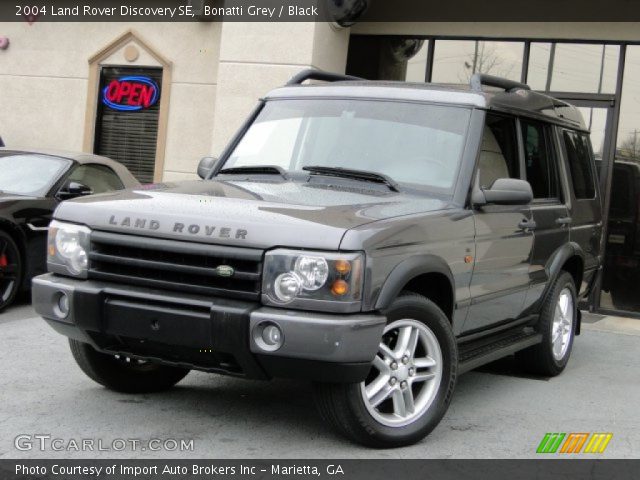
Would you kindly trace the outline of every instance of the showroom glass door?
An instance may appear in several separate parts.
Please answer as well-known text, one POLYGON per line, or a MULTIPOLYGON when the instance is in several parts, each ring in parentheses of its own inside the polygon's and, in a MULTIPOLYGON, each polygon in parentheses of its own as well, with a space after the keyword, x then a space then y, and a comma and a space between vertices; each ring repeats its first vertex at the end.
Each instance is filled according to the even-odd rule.
MULTIPOLYGON (((611 157, 612 127, 614 116, 615 97, 588 98, 588 96, 559 95, 560 98, 578 107, 591 134, 591 138, 596 164, 596 170, 600 187, 602 202, 605 207, 607 193, 607 176, 613 162, 611 157)), ((601 294, 606 295, 603 291, 603 279, 599 277, 588 301, 588 305, 582 305, 581 308, 599 308, 601 294)), ((608 242, 602 241, 600 254, 605 258, 609 251, 608 242)), ((603 222, 609 223, 606 208, 603 214, 603 222)))
POLYGON ((611 128, 614 112, 614 98, 602 101, 566 99, 565 100, 578 107, 591 134, 591 139, 596 162, 597 173, 603 198, 606 190, 606 183, 607 173, 611 160, 606 158, 609 147, 612 140, 611 132, 611 128))

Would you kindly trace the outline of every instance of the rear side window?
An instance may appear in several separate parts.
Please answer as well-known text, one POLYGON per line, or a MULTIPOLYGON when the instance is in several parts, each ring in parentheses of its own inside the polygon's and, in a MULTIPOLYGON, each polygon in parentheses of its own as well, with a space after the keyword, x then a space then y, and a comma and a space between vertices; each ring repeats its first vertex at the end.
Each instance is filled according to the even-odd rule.
POLYGON ((595 198, 595 185, 592 165, 592 154, 589 137, 585 134, 572 131, 565 130, 563 134, 567 155, 571 178, 576 199, 591 199, 595 198))
POLYGON ((539 122, 535 122, 527 120, 522 120, 521 124, 524 147, 526 179, 530 183, 535 199, 552 199, 559 198, 558 189, 558 181, 557 162, 549 127, 539 122))
POLYGON ((124 188, 122 182, 112 169, 103 165, 93 164, 79 165, 69 176, 69 181, 82 183, 90 188, 94 194, 107 192, 115 190, 119 190, 124 188))

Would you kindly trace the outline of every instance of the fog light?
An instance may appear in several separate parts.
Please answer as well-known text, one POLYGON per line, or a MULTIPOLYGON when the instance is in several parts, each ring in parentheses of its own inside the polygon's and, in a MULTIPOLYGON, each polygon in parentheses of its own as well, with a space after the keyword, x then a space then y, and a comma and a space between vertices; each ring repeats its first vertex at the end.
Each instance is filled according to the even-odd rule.
POLYGON ((67 294, 63 292, 59 292, 57 295, 57 299, 54 308, 56 315, 61 318, 65 318, 68 316, 70 309, 70 302, 69 298, 67 294))
POLYGON ((254 329, 254 333, 253 335, 255 343, 263 350, 268 351, 276 351, 282 346, 284 339, 283 333, 279 326, 271 322, 264 322, 257 325, 254 329))
POLYGON ((280 329, 274 325, 270 325, 263 329, 262 335, 263 341, 268 345, 274 346, 280 344, 282 335, 280 329))

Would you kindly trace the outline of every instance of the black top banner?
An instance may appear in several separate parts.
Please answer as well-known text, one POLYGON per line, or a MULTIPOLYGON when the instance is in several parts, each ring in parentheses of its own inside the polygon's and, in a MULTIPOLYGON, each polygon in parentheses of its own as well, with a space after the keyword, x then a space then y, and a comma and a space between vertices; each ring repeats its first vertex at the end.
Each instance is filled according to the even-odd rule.
POLYGON ((0 2, 0 22, 116 22, 227 22, 232 21, 255 22, 331 22, 344 26, 359 22, 464 22, 468 21, 539 22, 627 22, 640 21, 640 1, 636 0, 456 0, 214 0, 115 0, 16 0, 12 2, 0 2))

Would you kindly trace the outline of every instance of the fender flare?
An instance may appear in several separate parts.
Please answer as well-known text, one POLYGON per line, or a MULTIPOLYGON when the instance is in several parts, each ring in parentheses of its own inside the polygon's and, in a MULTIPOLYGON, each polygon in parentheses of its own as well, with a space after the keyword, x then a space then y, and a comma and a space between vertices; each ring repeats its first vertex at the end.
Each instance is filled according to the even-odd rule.
MULTIPOLYGON (((429 254, 409 257, 396 265, 386 279, 376 300, 375 306, 376 310, 381 310, 387 308, 400 293, 406 284, 413 279, 421 275, 431 273, 437 273, 442 274, 448 278, 453 298, 453 307, 455 310, 455 284, 453 275, 447 263, 440 257, 429 254)), ((454 312, 446 312, 445 313, 451 314, 454 312)))
MULTIPOLYGON (((576 242, 570 242, 565 244, 555 251, 545 265, 545 269, 549 280, 543 296, 544 297, 551 286, 558 276, 564 264, 572 257, 577 256, 581 258, 583 265, 584 265, 585 254, 582 248, 576 242)), ((580 285, 576 285, 576 289, 580 289, 580 285)))

